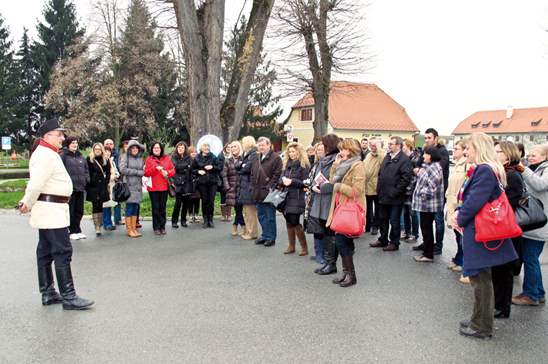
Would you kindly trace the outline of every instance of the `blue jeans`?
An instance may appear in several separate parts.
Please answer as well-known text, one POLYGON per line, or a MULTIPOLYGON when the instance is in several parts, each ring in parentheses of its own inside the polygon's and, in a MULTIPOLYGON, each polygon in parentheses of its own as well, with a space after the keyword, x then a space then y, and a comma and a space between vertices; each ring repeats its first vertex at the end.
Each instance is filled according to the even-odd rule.
POLYGON ((537 302, 542 298, 545 298, 545 291, 543 286, 541 268, 539 259, 544 247, 545 242, 522 237, 522 255, 524 269, 523 290, 523 294, 537 302))
POLYGON ((262 229, 261 240, 270 240, 275 241, 277 236, 276 223, 276 211, 274 207, 270 204, 261 203, 257 203, 257 209, 258 219, 262 229))
POLYGON ((463 265, 463 259, 462 240, 462 236, 458 231, 454 230, 457 246, 457 252, 455 256, 452 261, 455 264, 462 267, 463 265))
POLYGON ((435 250, 439 250, 441 251, 443 247, 444 233, 445 228, 444 213, 443 211, 440 211, 435 214, 435 250))
POLYGON ((419 232, 419 220, 417 211, 412 210, 410 205, 404 205, 402 213, 403 219, 403 224, 405 231, 406 235, 412 235, 418 238, 419 232))
POLYGON ((122 218, 121 213, 121 206, 119 202, 114 208, 114 222, 117 223, 121 222, 122 218))
POLYGON ((112 217, 112 210, 109 206, 109 208, 103 208, 103 227, 106 228, 111 227, 113 226, 112 217))
POLYGON ((138 216, 139 208, 139 204, 135 203, 126 203, 125 210, 125 216, 127 217, 138 216))
POLYGON ((379 204, 380 228, 380 235, 379 240, 384 244, 391 243, 398 246, 400 245, 400 241, 401 227, 400 222, 402 209, 403 205, 391 205, 379 204))

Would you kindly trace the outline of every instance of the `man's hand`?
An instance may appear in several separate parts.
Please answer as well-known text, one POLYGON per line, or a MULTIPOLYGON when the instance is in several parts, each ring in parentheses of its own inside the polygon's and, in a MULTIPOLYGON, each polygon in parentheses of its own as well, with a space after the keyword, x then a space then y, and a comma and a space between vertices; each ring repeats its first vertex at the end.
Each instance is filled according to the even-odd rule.
POLYGON ((206 170, 210 170, 214 167, 211 165, 207 165, 203 168, 206 170))
POLYGON ((21 202, 20 202, 17 207, 17 208, 21 214, 25 214, 29 212, 30 210, 30 208, 25 203, 21 202))

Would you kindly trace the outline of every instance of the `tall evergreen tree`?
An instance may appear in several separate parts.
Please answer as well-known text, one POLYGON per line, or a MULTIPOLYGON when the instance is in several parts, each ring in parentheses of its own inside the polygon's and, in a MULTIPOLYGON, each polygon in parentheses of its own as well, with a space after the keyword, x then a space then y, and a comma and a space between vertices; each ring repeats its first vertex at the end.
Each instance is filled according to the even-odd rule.
POLYGON ((4 19, 0 14, 0 132, 2 136, 10 136, 16 138, 20 128, 15 117, 15 109, 17 90, 17 82, 15 74, 14 60, 9 30, 4 23, 4 19))
MULTIPOLYGON (((37 27, 38 40, 34 42, 33 47, 34 60, 39 73, 40 96, 44 97, 50 87, 50 80, 55 64, 64 59, 67 55, 67 48, 77 39, 83 37, 85 33, 85 29, 81 27, 78 22, 75 4, 70 0, 47 0, 43 12, 44 22, 40 22, 37 27)), ((45 110, 38 110, 42 113, 45 110)), ((47 110, 45 114, 50 114, 47 110)))
POLYGON ((31 51, 31 47, 30 40, 28 36, 28 31, 25 27, 17 55, 16 63, 17 67, 17 77, 19 84, 17 95, 16 116, 21 127, 20 134, 18 142, 28 148, 31 144, 31 140, 33 133, 33 126, 38 119, 37 109, 39 104, 39 93, 38 74, 31 51))

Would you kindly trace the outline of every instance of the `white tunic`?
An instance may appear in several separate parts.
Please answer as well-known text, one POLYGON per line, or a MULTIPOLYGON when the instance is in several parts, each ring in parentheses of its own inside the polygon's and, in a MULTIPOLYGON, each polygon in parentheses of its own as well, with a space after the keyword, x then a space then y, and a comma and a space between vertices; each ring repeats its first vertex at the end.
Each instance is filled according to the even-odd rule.
POLYGON ((58 153, 47 147, 39 145, 32 155, 29 164, 30 179, 25 192, 25 195, 22 200, 31 210, 30 225, 35 228, 42 229, 54 229, 67 227, 70 225, 69 206, 67 203, 58 203, 37 201, 40 194, 45 194, 70 197, 73 190, 72 181, 58 153))

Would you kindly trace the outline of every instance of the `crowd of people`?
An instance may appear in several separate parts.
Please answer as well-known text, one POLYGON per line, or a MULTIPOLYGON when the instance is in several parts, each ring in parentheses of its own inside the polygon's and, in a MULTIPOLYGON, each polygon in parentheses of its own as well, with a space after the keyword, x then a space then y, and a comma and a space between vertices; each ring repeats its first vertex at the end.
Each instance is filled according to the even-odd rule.
POLYGON ((165 154, 164 145, 157 142, 151 143, 145 159, 145 147, 136 140, 125 141, 119 153, 111 139, 93 145, 89 156, 85 158, 79 152, 77 139, 67 137, 61 158, 72 180, 73 189, 70 201, 70 239, 75 240, 86 238, 80 227, 85 199, 92 204, 94 226, 97 236, 124 223, 128 237, 141 238, 139 217, 144 188, 148 191, 152 209, 152 227, 156 235, 166 235, 167 203, 170 194, 175 200, 170 222, 173 230, 198 221, 199 200, 201 204, 203 229, 214 228, 215 196, 220 192, 222 221, 232 221, 231 235, 267 247, 274 246, 277 240, 276 211, 284 216, 287 233, 287 247, 283 254, 295 254, 299 243, 299 256, 309 255, 307 235, 313 239, 314 260, 320 265, 313 271, 321 276, 338 273, 337 260, 341 258, 342 274, 331 281, 342 287, 356 285, 357 278, 353 259, 357 237, 335 231, 331 228, 338 206, 352 200, 366 212, 364 231, 378 238, 370 246, 388 253, 400 250, 400 242, 419 243, 411 249, 420 253, 412 258, 416 263, 431 263, 442 253, 446 227, 453 230, 457 252, 447 268, 459 273, 461 282, 471 284, 474 291, 474 308, 471 320, 460 322, 460 334, 477 338, 492 337, 494 318, 509 318, 512 305, 535 306, 546 303, 539 261, 548 232, 548 225, 523 232, 522 236, 503 240, 496 249, 489 249, 475 238, 475 217, 486 204, 505 193, 513 210, 529 195, 541 201, 547 214, 548 202, 548 145, 536 145, 529 150, 526 159, 524 148, 509 141, 497 142, 485 134, 477 133, 454 144, 452 169, 449 154, 435 129, 426 129, 424 147, 416 148, 413 140, 392 136, 386 148, 381 139, 342 139, 333 134, 324 135, 319 142, 306 149, 298 143, 289 143, 281 156, 276 152, 268 138, 247 137, 227 144, 220 155, 213 154, 208 143, 201 144, 199 150, 180 141, 171 155, 165 154), (113 201, 113 187, 117 180, 127 184, 131 195, 126 199, 123 223, 120 203, 113 201), (524 267, 523 291, 513 296, 513 279, 524 267), (276 206, 270 199, 274 190, 284 197, 276 206))

